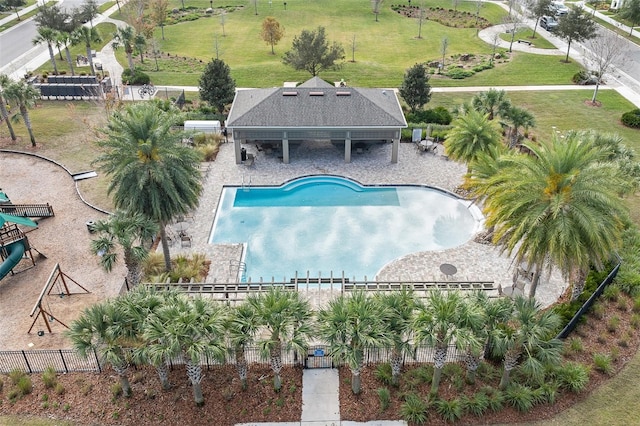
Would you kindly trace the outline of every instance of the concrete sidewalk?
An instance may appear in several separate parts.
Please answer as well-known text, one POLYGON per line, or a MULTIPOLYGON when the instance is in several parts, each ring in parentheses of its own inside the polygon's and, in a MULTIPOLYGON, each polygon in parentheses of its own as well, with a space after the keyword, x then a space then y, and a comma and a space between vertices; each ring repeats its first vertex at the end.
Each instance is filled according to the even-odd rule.
POLYGON ((386 421, 382 420, 366 422, 340 421, 339 388, 339 375, 337 369, 304 369, 303 374, 302 397, 302 414, 300 422, 262 423, 243 423, 235 426, 408 426, 405 421, 386 421))

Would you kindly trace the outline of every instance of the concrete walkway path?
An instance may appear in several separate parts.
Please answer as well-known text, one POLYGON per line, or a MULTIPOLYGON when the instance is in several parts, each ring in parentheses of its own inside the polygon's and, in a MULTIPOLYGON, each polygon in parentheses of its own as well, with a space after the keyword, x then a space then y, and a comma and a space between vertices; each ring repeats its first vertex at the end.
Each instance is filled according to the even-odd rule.
POLYGON ((388 421, 381 420, 366 422, 340 421, 339 388, 339 376, 337 368, 330 369, 303 369, 302 400, 302 414, 300 422, 262 423, 243 423, 235 426, 407 426, 405 421, 388 421))

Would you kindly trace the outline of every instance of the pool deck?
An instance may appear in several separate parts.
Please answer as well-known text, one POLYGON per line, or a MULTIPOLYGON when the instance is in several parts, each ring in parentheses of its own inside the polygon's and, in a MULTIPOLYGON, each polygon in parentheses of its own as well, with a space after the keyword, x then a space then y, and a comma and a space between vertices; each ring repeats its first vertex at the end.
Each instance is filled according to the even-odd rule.
MULTIPOLYGON (((412 143, 400 143, 398 164, 391 163, 391 144, 375 145, 361 153, 353 153, 351 163, 344 163, 342 150, 328 143, 305 142, 291 150, 291 164, 284 164, 276 153, 267 153, 257 150, 255 145, 246 145, 247 152, 255 154, 255 163, 250 166, 235 164, 232 142, 223 144, 215 162, 208 163, 205 172, 204 189, 200 204, 193 217, 172 226, 176 235, 182 227, 192 238, 190 247, 182 247, 181 241, 176 241, 171 248, 174 254, 182 252, 204 252, 212 261, 207 282, 237 282, 237 268, 229 266, 241 259, 243 245, 209 245, 208 241, 217 205, 223 185, 279 185, 286 181, 306 175, 325 174, 344 176, 365 184, 415 184, 426 185, 452 191, 461 184, 466 168, 464 164, 451 161, 442 155, 443 147, 439 145, 437 155, 419 152, 412 143)), ((469 241, 461 246, 448 250, 413 253, 397 259, 384 266, 378 273, 377 279, 388 281, 493 281, 496 288, 505 288, 513 286, 514 266, 512 259, 500 254, 494 246, 469 241), (440 270, 440 265, 446 263, 454 265, 458 271, 451 277, 446 277, 440 270)), ((541 305, 547 306, 557 300, 567 286, 558 271, 554 270, 550 275, 543 275, 535 297, 541 305)), ((315 303, 323 303, 327 298, 320 295, 308 294, 315 303)), ((252 282, 259 282, 261 277, 250 277, 252 282)), ((273 277, 262 277, 262 281, 271 281, 273 277)), ((334 271, 334 275, 340 276, 343 271, 334 271)), ((306 275, 306 271, 299 271, 299 275, 306 275)), ((391 237, 402 238, 402 234, 391 237)))

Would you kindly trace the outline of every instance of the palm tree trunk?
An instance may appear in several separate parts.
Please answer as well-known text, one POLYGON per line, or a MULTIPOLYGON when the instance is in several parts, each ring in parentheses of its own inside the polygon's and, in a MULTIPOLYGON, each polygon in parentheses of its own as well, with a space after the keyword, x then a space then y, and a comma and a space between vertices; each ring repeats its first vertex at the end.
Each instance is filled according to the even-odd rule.
POLYGON ((126 53, 129 67, 132 73, 134 72, 134 66, 132 52, 128 51, 126 53))
POLYGON ((91 46, 89 42, 87 42, 86 45, 86 50, 87 56, 90 66, 91 74, 94 75, 95 75, 95 71, 92 57, 91 46))
POLYGON ((510 382, 510 372, 516 367, 520 352, 508 351, 505 356, 503 366, 504 364, 504 369, 499 386, 499 389, 502 390, 506 389, 510 382))
POLYGON ((572 290, 571 301, 577 300, 582 293, 586 284, 586 272, 579 269, 579 270, 571 272, 572 280, 570 276, 570 282, 573 282, 572 290))
POLYGON ((57 65, 54 51, 53 50, 53 46, 49 43, 48 42, 48 47, 49 51, 50 59, 54 69, 54 74, 57 75, 58 75, 57 65))
POLYGON ((391 356, 390 363, 392 371, 392 385, 396 387, 399 386, 399 381, 401 372, 402 364, 402 356, 400 351, 396 348, 394 348, 391 356))
POLYGON ((171 261, 169 247, 168 243, 164 224, 160 223, 159 225, 161 241, 163 252, 165 264, 165 271, 167 272, 171 271, 171 261))
POLYGON ((245 390, 247 389, 248 364, 245 355, 244 346, 240 345, 237 346, 235 351, 236 367, 237 372, 242 385, 242 389, 245 390))
POLYGON ((432 380, 431 395, 437 395, 438 391, 443 368, 446 362, 447 354, 447 346, 436 346, 434 356, 434 372, 432 380))
POLYGON ((122 389, 124 397, 131 397, 131 387, 128 378, 126 374, 128 369, 128 365, 120 366, 116 365, 112 365, 114 371, 118 374, 122 389))
POLYGON ((529 298, 534 298, 537 290, 537 287, 539 283, 541 274, 538 268, 536 266, 532 280, 532 281, 529 293, 529 298))
POLYGON ((134 258, 131 248, 124 248, 124 262, 127 268, 127 279, 130 284, 135 287, 140 283, 142 276, 142 268, 140 262, 136 261, 134 258))
POLYGON ((282 368, 281 351, 281 342, 278 340, 276 344, 273 347, 270 352, 270 362, 272 370, 274 373, 274 377, 273 381, 275 390, 280 392, 281 386, 281 380, 280 373, 282 368))
POLYGON ((155 367, 158 374, 159 379, 164 390, 167 390, 171 388, 171 384, 170 384, 167 365, 165 363, 161 363, 161 364, 155 367))
POLYGON ((22 104, 21 104, 19 108, 29 134, 32 147, 36 147, 36 141, 33 132, 32 125, 28 112, 26 105, 22 104))
POLYGON ((2 117, 2 118, 6 123, 9 130, 12 141, 16 141, 17 139, 15 132, 10 122, 9 114, 6 108, 6 101, 4 97, 0 96, 0 113, 2 117))
POLYGON ((201 365, 193 363, 189 361, 186 366, 187 370, 187 374, 190 381, 192 385, 192 389, 195 402, 197 406, 202 406, 204 403, 204 399, 201 386, 202 374, 202 369, 201 365))
POLYGON ((360 394, 361 390, 361 367, 359 366, 356 368, 350 368, 352 375, 352 393, 356 395, 360 394))
POLYGON ((71 56, 70 51, 68 47, 65 47, 65 51, 66 59, 70 67, 71 72, 72 76, 75 76, 75 73, 71 56))
POLYGON ((476 372, 480 364, 479 359, 473 352, 470 348, 466 351, 464 360, 466 367, 466 379, 467 383, 471 384, 475 383, 476 376, 476 372))

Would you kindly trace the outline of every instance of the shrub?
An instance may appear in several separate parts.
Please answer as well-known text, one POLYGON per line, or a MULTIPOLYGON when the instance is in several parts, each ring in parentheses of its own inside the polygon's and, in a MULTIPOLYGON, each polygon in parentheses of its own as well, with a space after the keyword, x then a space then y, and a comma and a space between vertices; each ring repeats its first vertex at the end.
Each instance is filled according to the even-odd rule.
POLYGON ((596 302, 592 307, 591 311, 594 317, 598 319, 602 319, 603 318, 606 311, 606 310, 605 306, 601 303, 600 302, 596 302))
POLYGON ((607 325, 607 330, 611 333, 615 333, 617 330, 620 324, 620 318, 617 316, 613 316, 608 320, 607 325))
POLYGON ((617 309, 621 311, 626 312, 628 308, 627 299, 626 299, 622 297, 620 298, 619 298, 616 305, 617 309))
POLYGON ((505 400, 520 412, 527 412, 531 410, 534 405, 535 397, 533 392, 531 388, 516 383, 512 383, 507 389, 504 394, 505 396, 505 400))
POLYGON ((626 126, 634 128, 640 128, 640 109, 636 109, 631 111, 630 111, 623 114, 621 118, 622 123, 626 126))
POLYGON ((123 84, 136 85, 142 85, 150 83, 150 76, 142 71, 136 68, 133 72, 128 68, 123 71, 122 76, 122 80, 123 84))
POLYGON ((16 384, 16 386, 19 391, 22 395, 26 395, 31 393, 33 389, 32 382, 30 377, 26 375, 25 375, 20 378, 16 384))
POLYGON ((450 124, 452 120, 452 116, 450 112, 444 107, 440 106, 433 109, 420 110, 414 113, 407 113, 406 117, 408 122, 413 123, 432 123, 446 125, 450 124))
POLYGON ((640 328, 640 314, 633 314, 630 320, 630 324, 632 328, 636 329, 640 328))
POLYGON ((119 383, 114 383, 110 388, 112 396, 114 397, 118 397, 122 395, 123 393, 122 385, 118 382, 119 383))
POLYGON ((460 68, 455 67, 450 69, 444 74, 447 76, 451 78, 452 79, 462 79, 473 76, 475 72, 466 70, 460 68))
POLYGON ((593 355, 593 360, 596 370, 600 371, 608 375, 612 374, 613 372, 612 360, 610 356, 605 354, 597 353, 593 355))
POLYGON ((569 347, 572 352, 582 352, 584 348, 583 344, 582 339, 578 337, 574 337, 569 340, 569 347))
POLYGON ((617 277, 615 281, 616 285, 625 293, 633 297, 640 296, 640 274, 635 269, 627 268, 621 268, 617 277))
POLYGON ((49 365, 42 374, 43 385, 44 384, 46 388, 53 388, 57 383, 57 375, 55 369, 49 365))
POLYGON ((606 299, 611 301, 616 302, 620 296, 621 291, 619 287, 615 285, 610 285, 605 288, 603 295, 606 299))
POLYGON ((403 419, 409 423, 419 424, 420 425, 426 423, 428 416, 428 404, 417 395, 415 394, 409 394, 405 397, 405 401, 400 408, 400 413, 403 419))
POLYGON ((590 74, 586 71, 582 70, 573 75, 572 79, 573 83, 582 85, 589 81, 591 77, 590 78, 590 74))
POLYGON ((385 363, 377 366, 375 370, 375 377, 385 385, 390 385, 392 382, 392 369, 390 363, 385 363))
POLYGON ((579 392, 585 389, 589 381, 589 368, 581 364, 569 362, 554 369, 552 375, 556 378, 559 385, 561 387, 575 393, 579 392))
POLYGON ((61 383, 57 383, 54 388, 54 392, 58 395, 61 395, 65 393, 65 389, 63 385, 61 383))
POLYGON ((479 417, 483 416, 489 407, 489 398, 486 393, 480 391, 480 392, 475 393, 472 397, 462 396, 461 399, 465 411, 479 417))
POLYGON ((27 375, 26 374, 23 370, 18 369, 14 369, 9 373, 9 377, 14 385, 16 385, 21 378, 27 375))
POLYGON ((556 400, 559 384, 555 382, 547 382, 542 385, 536 390, 539 391, 538 403, 543 403, 554 404, 556 400))
POLYGON ((379 399, 380 405, 380 412, 384 411, 388 408, 390 404, 391 398, 390 392, 388 388, 378 388, 376 391, 379 399))
POLYGON ((633 301, 632 310, 635 313, 640 313, 640 296, 636 297, 635 297, 633 301))
POLYGON ((444 420, 450 422, 454 422, 460 419, 464 413, 463 409, 463 405, 460 399, 456 398, 449 401, 445 400, 436 400, 434 404, 437 412, 441 415, 444 420))

